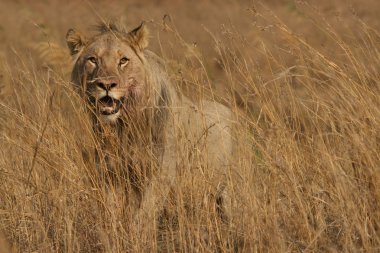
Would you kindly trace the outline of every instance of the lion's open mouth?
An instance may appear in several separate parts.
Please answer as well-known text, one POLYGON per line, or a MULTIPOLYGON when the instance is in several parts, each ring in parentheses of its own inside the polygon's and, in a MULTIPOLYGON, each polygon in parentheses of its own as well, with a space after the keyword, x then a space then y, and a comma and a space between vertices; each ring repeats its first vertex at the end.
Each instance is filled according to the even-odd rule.
POLYGON ((117 113, 120 109, 122 104, 122 100, 115 99, 109 96, 105 96, 98 100, 98 104, 99 112, 103 115, 111 115, 117 113))

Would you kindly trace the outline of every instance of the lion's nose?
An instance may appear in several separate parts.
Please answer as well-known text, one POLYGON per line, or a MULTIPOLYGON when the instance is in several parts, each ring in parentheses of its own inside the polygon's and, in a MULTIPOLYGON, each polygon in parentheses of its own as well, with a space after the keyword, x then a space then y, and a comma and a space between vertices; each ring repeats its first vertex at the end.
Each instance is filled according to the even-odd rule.
POLYGON ((117 86, 117 82, 113 81, 108 82, 102 81, 100 81, 96 83, 97 86, 102 89, 108 91, 117 86))

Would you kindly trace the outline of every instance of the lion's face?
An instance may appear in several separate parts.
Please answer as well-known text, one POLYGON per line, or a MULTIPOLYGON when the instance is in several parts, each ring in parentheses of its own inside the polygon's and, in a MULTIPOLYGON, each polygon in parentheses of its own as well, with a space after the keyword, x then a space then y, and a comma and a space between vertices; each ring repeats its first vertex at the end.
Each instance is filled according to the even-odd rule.
POLYGON ((144 90, 146 81, 145 78, 144 57, 142 51, 145 47, 140 46, 143 42, 140 34, 142 28, 141 26, 129 33, 116 32, 111 30, 103 32, 88 40, 83 39, 78 33, 72 30, 68 32, 67 39, 69 47, 73 55, 78 56, 73 71, 72 80, 82 91, 93 108, 100 117, 107 120, 114 121, 119 117, 122 108, 131 103, 127 103, 141 97, 144 90))
POLYGON ((120 39, 116 38, 113 34, 105 34, 97 38, 85 48, 78 60, 78 64, 81 65, 85 77, 85 82, 86 93, 97 108, 97 112, 103 115, 109 115, 119 114, 120 109, 124 101, 130 99, 134 99, 141 94, 145 84, 145 72, 142 60, 135 52, 132 47, 120 39))

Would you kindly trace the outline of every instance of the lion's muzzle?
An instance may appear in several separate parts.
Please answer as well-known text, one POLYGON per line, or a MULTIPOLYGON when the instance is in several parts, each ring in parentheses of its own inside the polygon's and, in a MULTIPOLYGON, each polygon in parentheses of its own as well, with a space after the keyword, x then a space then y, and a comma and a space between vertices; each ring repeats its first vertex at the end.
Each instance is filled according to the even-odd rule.
POLYGON ((114 80, 109 80, 107 81, 97 81, 96 83, 97 87, 101 89, 106 91, 110 91, 111 89, 116 87, 117 85, 118 87, 118 82, 114 80))
POLYGON ((118 89, 119 83, 118 79, 116 78, 98 78, 93 82, 96 86, 97 90, 96 101, 97 111, 102 115, 113 115, 118 113, 122 105, 123 99, 124 98, 118 98, 118 96, 115 96, 114 92, 118 89))

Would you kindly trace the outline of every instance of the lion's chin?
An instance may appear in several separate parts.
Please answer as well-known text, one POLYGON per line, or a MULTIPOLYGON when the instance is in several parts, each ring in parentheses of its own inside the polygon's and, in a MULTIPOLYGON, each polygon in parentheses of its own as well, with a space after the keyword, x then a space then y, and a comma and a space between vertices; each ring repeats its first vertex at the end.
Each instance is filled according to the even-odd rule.
POLYGON ((109 96, 105 96, 97 100, 97 106, 100 119, 105 122, 115 122, 118 118, 120 115, 120 110, 122 107, 123 100, 121 99, 116 99, 109 96))
POLYGON ((120 115, 120 109, 119 111, 113 114, 106 115, 102 114, 100 116, 100 120, 105 123, 115 123, 119 117, 120 115))
POLYGON ((115 99, 109 96, 105 96, 98 100, 98 104, 99 112, 101 115, 110 116, 116 114, 118 114, 122 105, 122 100, 115 99))

